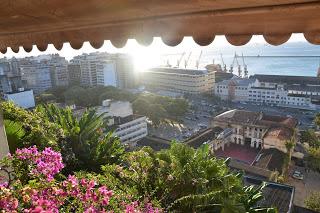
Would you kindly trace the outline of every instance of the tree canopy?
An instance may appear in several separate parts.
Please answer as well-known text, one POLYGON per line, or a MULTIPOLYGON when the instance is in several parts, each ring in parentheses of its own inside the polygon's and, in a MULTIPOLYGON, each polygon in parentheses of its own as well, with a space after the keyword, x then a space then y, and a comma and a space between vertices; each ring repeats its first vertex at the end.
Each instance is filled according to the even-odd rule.
MULTIPOLYGON (((77 119, 69 108, 63 109, 51 104, 37 107, 34 111, 28 111, 15 106, 11 103, 1 103, 5 118, 11 127, 12 143, 18 138, 20 142, 16 146, 22 149, 11 148, 12 154, 14 149, 15 153, 1 162, 16 171, 14 186, 0 191, 0 205, 7 202, 10 207, 28 208, 36 204, 21 198, 20 193, 28 194, 30 190, 35 191, 44 197, 33 197, 37 201, 41 199, 49 199, 57 202, 54 203, 58 209, 71 208, 72 213, 76 208, 82 209, 84 205, 88 205, 87 200, 77 200, 86 194, 86 190, 91 193, 98 193, 94 187, 96 183, 114 190, 116 199, 109 202, 115 205, 109 208, 124 208, 116 200, 127 203, 133 200, 143 204, 149 203, 171 212, 228 212, 232 213, 253 212, 275 212, 275 209, 261 208, 257 207, 257 202, 263 198, 261 191, 264 186, 258 187, 244 187, 240 175, 230 171, 227 165, 228 161, 216 159, 210 152, 207 145, 198 149, 194 149, 184 144, 173 142, 169 149, 157 152, 148 147, 126 153, 118 138, 114 137, 112 132, 106 132, 102 116, 97 116, 93 110, 89 110, 77 119), (82 179, 81 187, 85 186, 91 180, 91 187, 79 189, 79 197, 72 193, 72 187, 79 184, 82 179), (59 195, 55 194, 56 190, 63 191, 64 199, 59 199, 59 195), (66 174, 75 175, 65 179, 66 174), (15 127, 20 131, 13 131, 15 127), (65 199, 70 202, 65 203, 65 199), (49 193, 50 197, 46 197, 49 193)), ((162 107, 169 106, 174 103, 167 104, 169 99, 154 97, 154 104, 162 107)), ((99 209, 106 205, 96 200, 92 197, 95 206, 99 209)))

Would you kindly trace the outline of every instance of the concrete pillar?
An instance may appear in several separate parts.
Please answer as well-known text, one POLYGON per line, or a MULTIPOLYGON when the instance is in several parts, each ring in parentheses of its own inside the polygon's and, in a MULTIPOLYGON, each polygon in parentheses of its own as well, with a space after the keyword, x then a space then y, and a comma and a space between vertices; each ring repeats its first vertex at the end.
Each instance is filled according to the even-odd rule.
MULTIPOLYGON (((9 148, 5 131, 3 117, 2 111, 0 109, 0 159, 1 159, 6 156, 9 152, 9 148)), ((0 176, 4 177, 4 180, 7 181, 9 180, 9 177, 7 173, 3 171, 0 170, 0 176)))
POLYGON ((6 156, 9 152, 9 148, 6 135, 5 131, 3 118, 2 111, 0 111, 0 159, 1 159, 6 156))

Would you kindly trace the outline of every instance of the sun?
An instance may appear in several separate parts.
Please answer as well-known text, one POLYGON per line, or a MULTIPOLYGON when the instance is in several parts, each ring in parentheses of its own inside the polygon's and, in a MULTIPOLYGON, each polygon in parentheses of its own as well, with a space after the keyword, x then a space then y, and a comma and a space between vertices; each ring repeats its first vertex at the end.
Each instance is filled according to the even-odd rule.
POLYGON ((150 68, 160 65, 160 55, 152 48, 142 48, 138 49, 138 48, 134 51, 135 52, 130 54, 133 56, 133 57, 135 69, 138 72, 142 72, 150 68))

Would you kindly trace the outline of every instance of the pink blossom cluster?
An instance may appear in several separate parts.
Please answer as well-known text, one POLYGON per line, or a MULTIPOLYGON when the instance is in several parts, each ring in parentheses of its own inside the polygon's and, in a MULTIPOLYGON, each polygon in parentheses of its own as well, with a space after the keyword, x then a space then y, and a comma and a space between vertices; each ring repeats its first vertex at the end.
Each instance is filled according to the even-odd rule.
MULTIPOLYGON (((109 201, 113 195, 113 191, 108 189, 105 185, 97 185, 94 180, 89 180, 84 178, 80 179, 74 176, 69 176, 68 179, 55 185, 36 189, 31 188, 27 186, 15 193, 13 188, 0 187, 0 209, 7 211, 13 212, 36 213, 58 213, 61 208, 67 209, 72 212, 81 209, 86 213, 98 213, 113 212, 109 206, 109 201)), ((142 210, 139 206, 137 201, 128 204, 124 204, 123 212, 130 213, 157 213, 160 211, 156 208, 153 208, 151 203, 146 204, 142 210)))
POLYGON ((80 210, 86 213, 96 213, 113 212, 110 202, 112 197, 115 206, 124 212, 129 213, 158 213, 158 209, 154 209, 149 202, 141 209, 137 202, 133 202, 127 203, 123 201, 117 201, 118 197, 114 196, 114 192, 108 189, 105 185, 101 185, 94 180, 90 180, 86 178, 78 178, 71 174, 65 181, 58 181, 54 179, 54 175, 60 172, 63 167, 61 154, 52 150, 51 147, 39 152, 35 146, 33 147, 22 149, 18 149, 14 155, 9 157, 10 161, 16 159, 26 161, 31 164, 32 169, 31 172, 34 175, 40 175, 38 184, 29 186, 29 185, 22 186, 18 180, 16 184, 9 186, 6 184, 0 184, 0 210, 4 210, 4 212, 10 212, 14 213, 18 212, 31 213, 57 213, 61 210, 69 212, 74 212, 80 210))
POLYGON ((17 149, 15 155, 18 159, 22 160, 26 160, 34 166, 32 170, 29 172, 33 175, 44 175, 48 181, 54 180, 53 179, 55 174, 59 173, 64 167, 63 163, 62 162, 62 158, 60 153, 55 151, 50 147, 45 148, 43 151, 38 151, 37 146, 32 147, 20 149, 17 149))

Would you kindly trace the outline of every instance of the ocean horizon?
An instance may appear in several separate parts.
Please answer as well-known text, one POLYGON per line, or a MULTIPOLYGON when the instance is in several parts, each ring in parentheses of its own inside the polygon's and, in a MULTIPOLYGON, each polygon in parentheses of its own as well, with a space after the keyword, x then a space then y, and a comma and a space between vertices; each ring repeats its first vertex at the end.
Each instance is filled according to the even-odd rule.
MULTIPOLYGON (((306 42, 291 42, 278 46, 274 46, 267 44, 256 43, 254 44, 248 44, 240 47, 232 46, 220 47, 210 46, 202 48, 202 55, 200 61, 200 68, 203 69, 207 64, 211 64, 214 60, 215 63, 222 64, 221 55, 222 55, 224 63, 226 64, 228 69, 232 63, 235 53, 238 55, 239 64, 243 67, 243 60, 241 56, 243 54, 244 61, 248 68, 249 75, 259 74, 280 75, 311 76, 316 76, 320 63, 320 46, 310 44, 306 42)), ((181 51, 180 53, 164 55, 162 59, 163 65, 168 59, 171 65, 175 65, 177 61, 181 56, 181 51)), ((201 49, 192 49, 192 54, 190 58, 188 68, 194 69, 201 49)), ((185 55, 183 60, 180 65, 181 68, 184 67, 184 59, 188 57, 189 52, 185 50, 185 55)), ((236 65, 234 67, 234 74, 238 74, 238 69, 236 65)))

